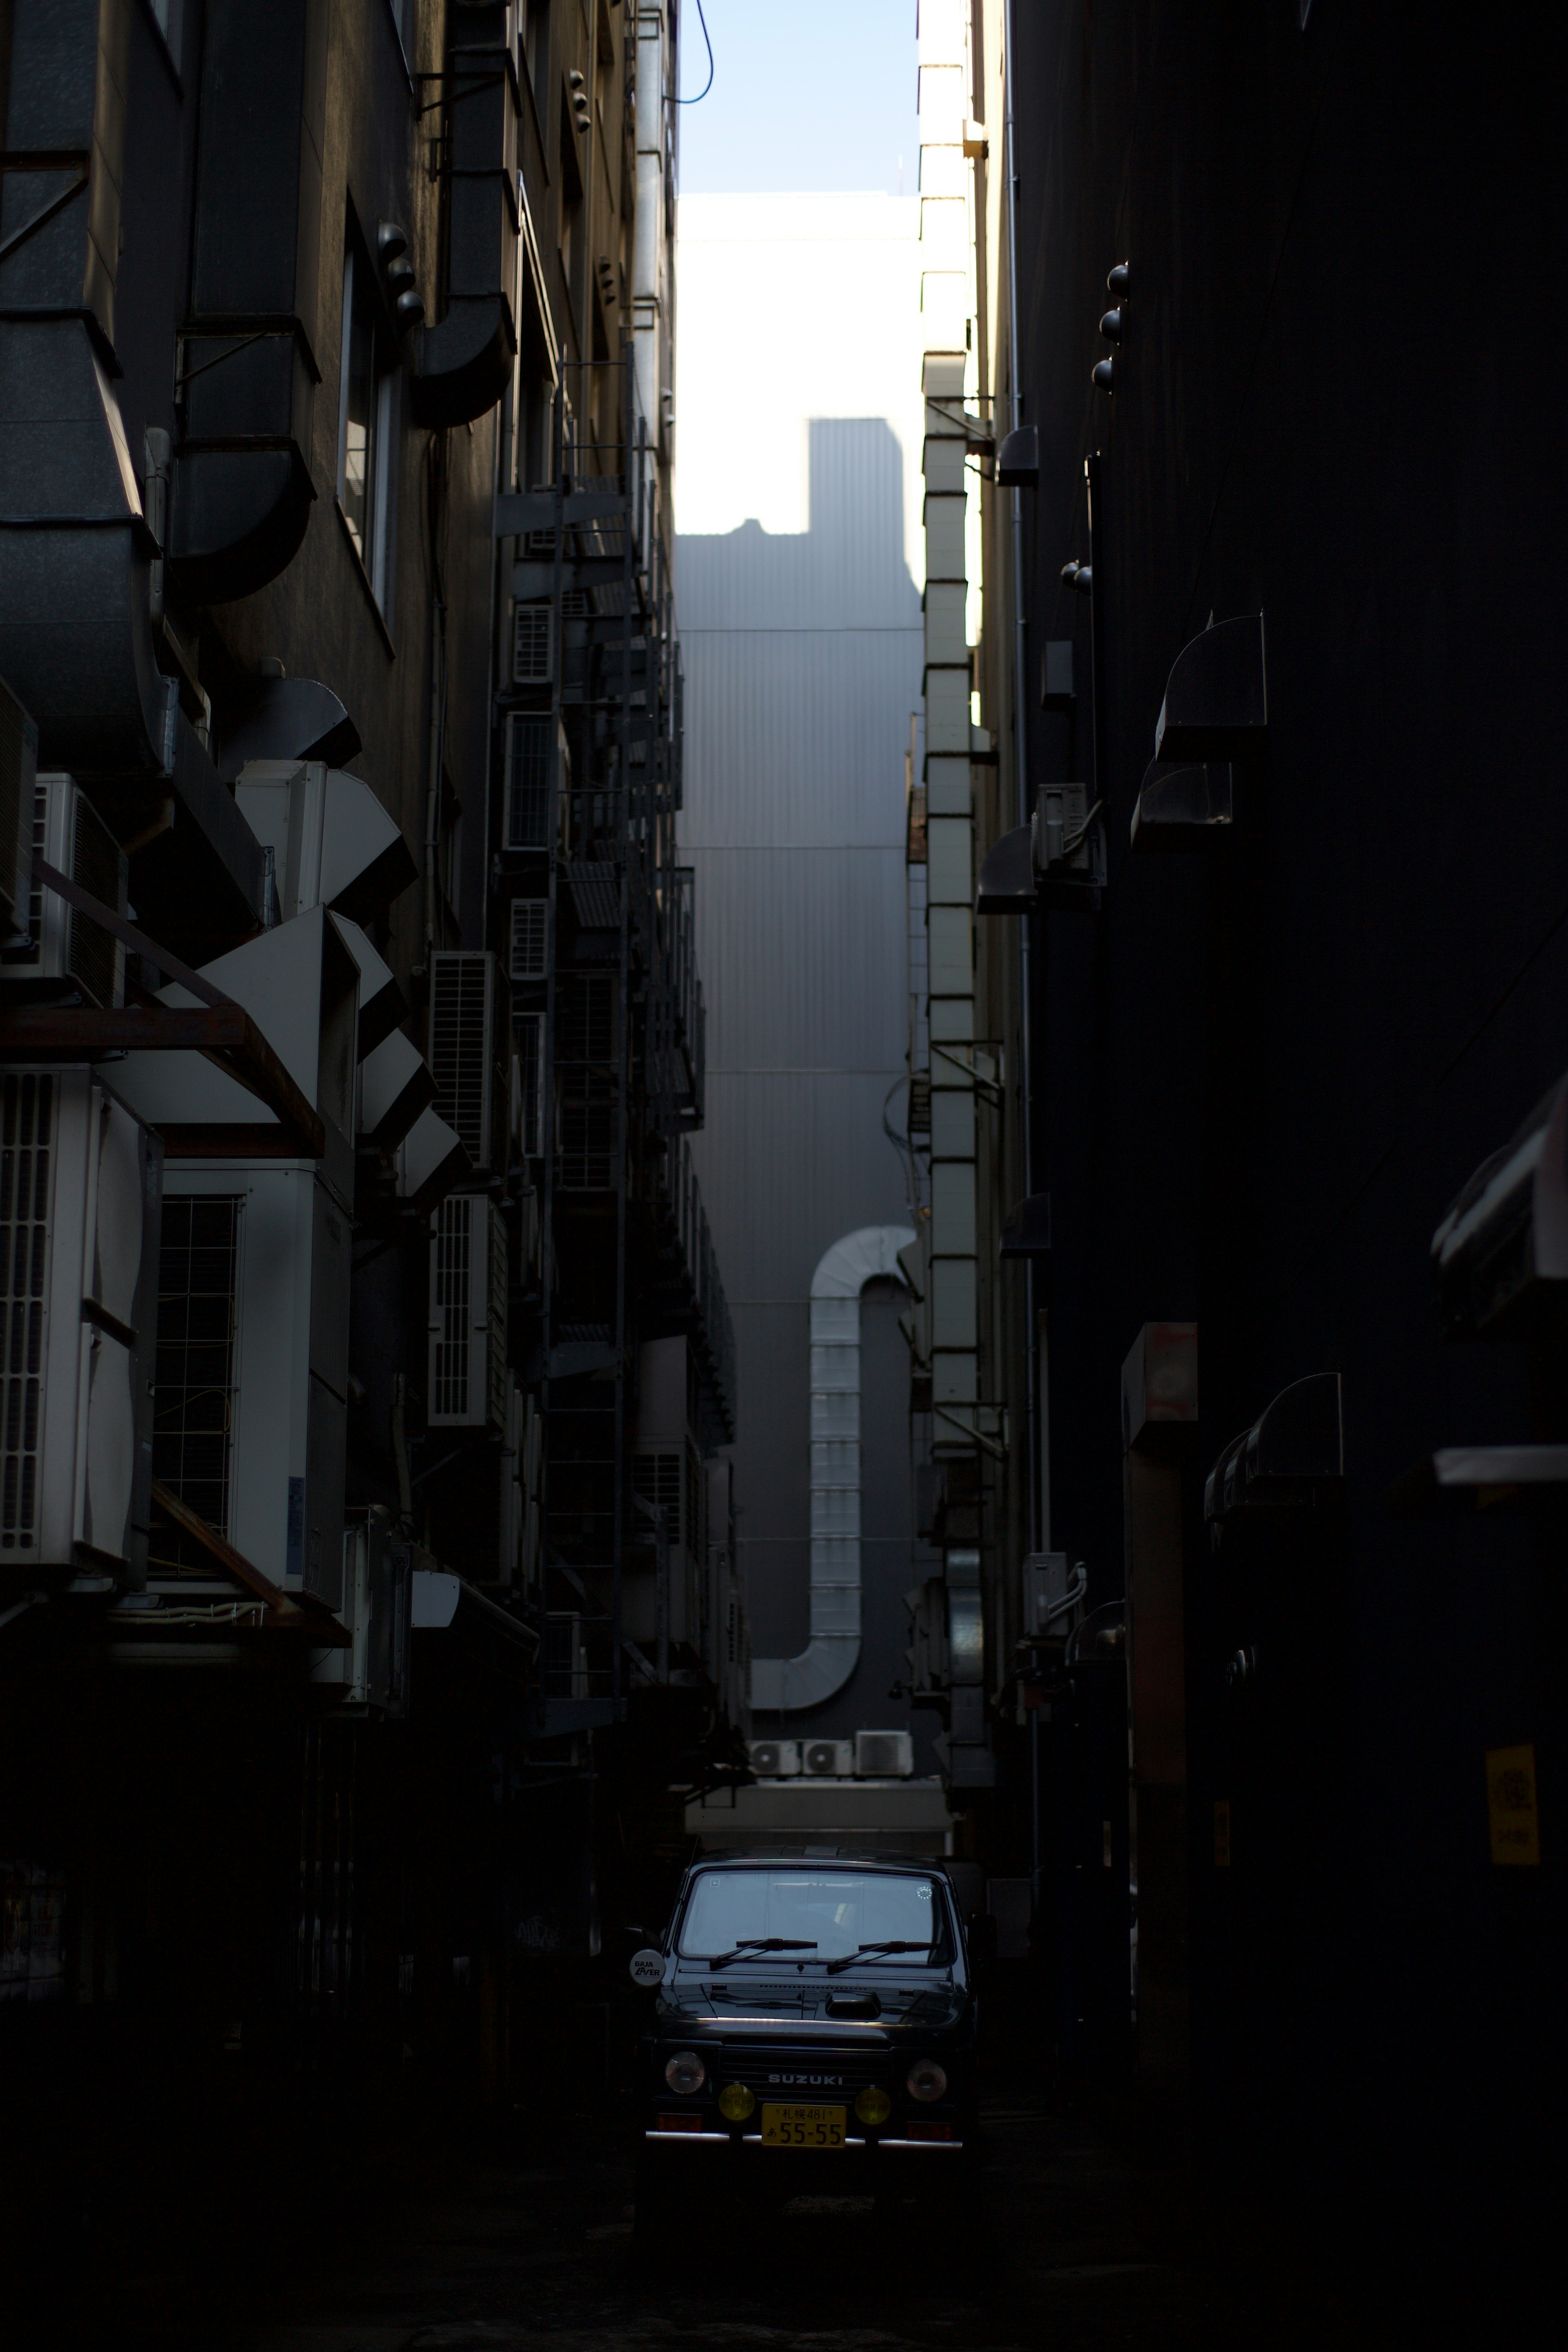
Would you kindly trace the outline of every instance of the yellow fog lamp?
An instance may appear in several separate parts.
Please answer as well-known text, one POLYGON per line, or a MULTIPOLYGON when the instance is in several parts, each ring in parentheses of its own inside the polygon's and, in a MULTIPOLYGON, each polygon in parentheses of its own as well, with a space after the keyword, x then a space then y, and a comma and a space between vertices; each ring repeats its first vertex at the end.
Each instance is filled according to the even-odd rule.
POLYGON ((729 2123, 742 2123, 753 2113, 756 2102, 752 2091, 743 2084, 732 2083, 724 2086, 719 2095, 718 2104, 721 2114, 729 2123))
POLYGON ((858 2093, 854 2103, 856 2116, 863 2125, 872 2128, 879 2128, 887 2123, 891 2112, 891 2102, 887 2093, 879 2087, 868 2086, 858 2093))

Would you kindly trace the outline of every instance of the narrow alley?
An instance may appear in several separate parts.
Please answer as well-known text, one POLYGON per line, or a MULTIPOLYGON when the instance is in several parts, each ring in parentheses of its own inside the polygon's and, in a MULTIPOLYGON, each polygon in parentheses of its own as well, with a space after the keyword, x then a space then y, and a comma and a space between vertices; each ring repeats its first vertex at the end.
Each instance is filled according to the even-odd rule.
POLYGON ((1568 856, 1562 79, 1550 13, 1274 0, 0 0, 0 2310, 26 2352, 77 2336, 112 2351, 1286 2352, 1556 2341, 1568 2156, 1568 856))

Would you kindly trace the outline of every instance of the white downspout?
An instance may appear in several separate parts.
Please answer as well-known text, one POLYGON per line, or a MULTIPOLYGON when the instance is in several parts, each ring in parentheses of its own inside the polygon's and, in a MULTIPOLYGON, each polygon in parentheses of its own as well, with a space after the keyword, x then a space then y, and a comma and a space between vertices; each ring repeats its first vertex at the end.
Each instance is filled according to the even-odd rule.
POLYGON ((917 1238, 907 1226, 858 1228, 826 1252, 812 1279, 810 1341, 811 1543, 809 1639, 805 1650, 789 1659, 753 1659, 752 1668, 752 1706, 754 1713, 797 1711, 820 1705, 844 1687, 858 1662, 861 1637, 860 1466, 860 1297, 867 1282, 884 1276, 904 1281, 897 1255, 917 1238))

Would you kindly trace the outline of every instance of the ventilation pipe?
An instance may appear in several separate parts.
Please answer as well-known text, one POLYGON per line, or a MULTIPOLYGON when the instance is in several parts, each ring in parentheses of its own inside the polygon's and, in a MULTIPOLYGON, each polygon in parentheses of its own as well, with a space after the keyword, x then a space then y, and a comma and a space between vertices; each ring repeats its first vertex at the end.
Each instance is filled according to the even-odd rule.
POLYGON ((822 1257, 811 1285, 811 1508, 810 1637, 805 1650, 790 1659, 753 1659, 751 1704, 756 1713, 798 1711, 823 1704, 844 1687, 858 1662, 861 1638, 860 1456, 860 1296, 867 1283, 883 1276, 904 1282, 898 1254, 915 1241, 915 1232, 900 1225, 861 1228, 839 1239, 822 1257))
POLYGON ((668 445, 668 427, 664 397, 670 390, 671 360, 668 290, 665 284, 667 205, 665 194, 666 141, 669 106, 665 0, 642 0, 636 12, 637 59, 636 100, 637 194, 633 258, 633 350, 639 413, 649 421, 650 432, 668 445))
POLYGON ((37 723, 41 764, 93 779, 95 798, 123 786, 159 812, 145 855, 132 866, 133 893, 147 919, 163 885, 208 933, 246 934, 264 919, 264 856, 179 705, 177 681, 161 675, 153 652, 151 564, 161 551, 146 520, 115 392, 114 310, 132 0, 63 0, 13 11, 4 135, 10 167, 0 179, 0 329, 7 362, 0 375, 0 673, 37 723))
POLYGON ((182 590, 198 603, 217 604, 252 593, 282 572, 302 541, 316 493, 308 465, 317 360, 325 121, 326 0, 208 0, 204 28, 190 310, 179 348, 182 420, 170 560, 182 590))
POLYGON ((493 407, 510 383, 518 342, 513 307, 519 247, 518 138, 520 110, 515 37, 516 6, 455 0, 446 86, 449 128, 447 307, 439 325, 421 330, 413 390, 414 414, 421 425, 454 427, 475 420, 493 407))

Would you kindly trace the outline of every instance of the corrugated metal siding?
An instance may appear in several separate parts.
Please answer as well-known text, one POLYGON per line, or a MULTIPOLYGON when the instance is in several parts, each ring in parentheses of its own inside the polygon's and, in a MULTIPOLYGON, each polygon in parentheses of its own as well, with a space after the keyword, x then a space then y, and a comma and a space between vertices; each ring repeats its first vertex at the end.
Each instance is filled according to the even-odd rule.
POLYGON ((903 836, 903 749, 907 745, 910 708, 920 695, 922 638, 918 623, 909 630, 842 632, 793 630, 774 635, 743 631, 681 632, 688 688, 683 840, 687 845, 787 845, 817 848, 875 842, 901 844, 903 836))
MULTIPOLYGON (((807 1366, 805 1316, 811 1275, 825 1251, 846 1234, 865 1225, 909 1222, 901 1160, 881 1129, 881 1106, 901 1066, 868 1072, 762 1073, 709 1077, 707 1129, 691 1145, 731 1304, 771 1297, 797 1300, 801 1307, 800 1380, 804 1391, 807 1366)), ((748 1391, 763 1410, 771 1382, 748 1391)))
MULTIPOLYGON (((736 1323, 742 1418, 735 1465, 740 1543, 758 1653, 799 1646, 806 1622, 808 1283, 824 1251, 854 1227, 908 1221, 902 1163, 881 1127, 884 1099, 905 1068, 904 747, 921 684, 920 599, 903 557, 904 454, 884 421, 837 419, 810 425, 811 530, 796 538, 768 534, 753 522, 722 537, 681 539, 677 565, 688 683, 684 856, 695 867, 698 947, 710 1010, 707 1127, 692 1145, 736 1323)), ((900 1367, 879 1412, 869 1410, 863 1475, 868 1525, 877 1525, 876 1573, 868 1549, 863 1664, 839 1698, 798 1724, 838 1730, 899 1717, 887 1700, 888 1662, 900 1643, 910 1516, 900 1367)))
POLYGON ((730 1069, 891 1069, 901 1066, 905 1045, 902 992, 889 992, 886 976, 903 953, 906 919, 903 856, 898 847, 858 846, 829 851, 781 848, 710 849, 688 852, 696 868, 700 966, 709 1010, 707 1047, 709 1077, 730 1069))

